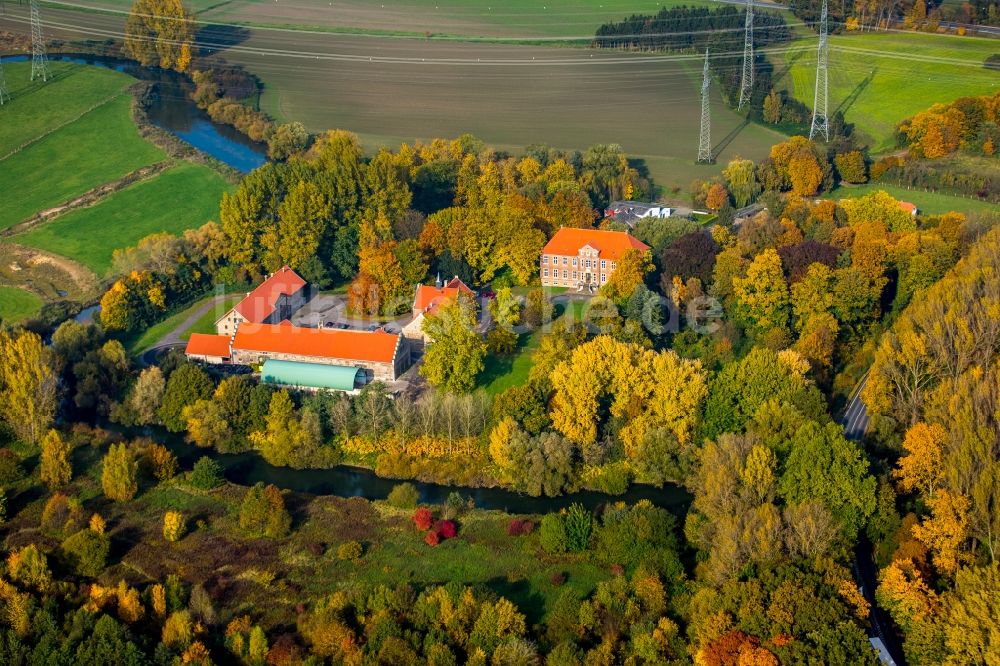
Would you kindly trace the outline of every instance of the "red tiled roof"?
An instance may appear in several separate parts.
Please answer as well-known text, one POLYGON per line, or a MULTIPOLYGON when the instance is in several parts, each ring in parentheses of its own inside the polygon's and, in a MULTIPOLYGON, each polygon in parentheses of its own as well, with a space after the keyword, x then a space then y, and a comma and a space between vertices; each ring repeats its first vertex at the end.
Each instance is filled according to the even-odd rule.
POLYGON ((249 322, 260 323, 273 313, 279 298, 282 295, 290 296, 296 293, 306 285, 306 281, 286 265, 263 282, 234 307, 249 322))
POLYGON ((232 345, 234 350, 254 351, 373 362, 391 362, 399 342, 399 335, 379 331, 375 332, 297 327, 286 321, 276 325, 268 324, 245 323, 239 326, 232 345))
POLYGON ((185 354, 189 355, 218 357, 227 358, 230 356, 230 347, 229 349, 230 338, 226 336, 196 333, 192 333, 185 349, 185 354))
POLYGON ((901 210, 909 214, 913 215, 917 209, 916 205, 910 202, 903 201, 899 201, 898 203, 901 210))
POLYGON ((413 308, 414 315, 424 312, 433 312, 443 303, 457 299, 459 293, 464 293, 470 296, 474 295, 473 291, 462 282, 459 278, 455 277, 441 288, 427 285, 418 285, 415 296, 413 308))
POLYGON ((576 255, 583 246, 588 245, 599 251, 600 259, 616 260, 627 250, 632 248, 644 251, 651 249, 647 245, 625 232, 577 228, 561 227, 543 249, 543 254, 562 255, 576 255))

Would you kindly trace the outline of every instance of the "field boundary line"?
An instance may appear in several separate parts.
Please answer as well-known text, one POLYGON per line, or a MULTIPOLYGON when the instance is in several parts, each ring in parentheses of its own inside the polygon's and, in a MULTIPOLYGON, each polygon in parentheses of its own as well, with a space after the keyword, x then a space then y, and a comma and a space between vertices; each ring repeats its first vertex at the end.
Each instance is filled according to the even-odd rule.
POLYGON ((50 129, 38 136, 22 144, 0 158, 0 162, 5 161, 7 159, 44 139, 50 135, 79 120, 90 113, 106 105, 115 99, 123 95, 125 91, 120 91, 103 100, 98 102, 86 109, 76 116, 50 129))
POLYGON ((0 232, 0 237, 11 237, 43 225, 65 214, 81 209, 89 208, 102 202, 112 195, 134 185, 153 179, 178 163, 174 159, 168 158, 159 162, 139 168, 113 181, 98 186, 61 204, 41 211, 22 221, 8 227, 0 232))

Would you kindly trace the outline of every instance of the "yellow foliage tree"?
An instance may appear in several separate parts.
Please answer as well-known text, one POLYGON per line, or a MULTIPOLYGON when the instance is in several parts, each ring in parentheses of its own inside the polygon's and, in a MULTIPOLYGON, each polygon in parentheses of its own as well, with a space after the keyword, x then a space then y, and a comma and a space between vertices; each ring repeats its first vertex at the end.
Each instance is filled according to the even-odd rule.
POLYGON ((947 439, 947 433, 941 425, 934 423, 930 424, 919 422, 907 430, 903 443, 906 454, 898 462, 897 469, 892 473, 899 481, 900 488, 905 492, 919 491, 929 498, 933 497, 936 489, 943 479, 944 472, 943 463, 943 448, 947 439))
POLYGON ((932 551, 932 559, 936 567, 944 573, 954 574, 961 562, 969 558, 962 550, 963 543, 968 539, 969 521, 969 500, 965 497, 942 488, 928 501, 932 515, 913 527, 913 535, 932 551))
POLYGON ((41 480, 51 489, 68 484, 72 476, 72 469, 69 459, 71 448, 69 442, 65 441, 56 430, 49 430, 42 442, 40 473, 41 480))
POLYGON ((186 530, 185 521, 182 513, 177 511, 169 511, 164 514, 163 525, 163 535, 166 540, 170 542, 175 542, 180 540, 183 536, 186 530))

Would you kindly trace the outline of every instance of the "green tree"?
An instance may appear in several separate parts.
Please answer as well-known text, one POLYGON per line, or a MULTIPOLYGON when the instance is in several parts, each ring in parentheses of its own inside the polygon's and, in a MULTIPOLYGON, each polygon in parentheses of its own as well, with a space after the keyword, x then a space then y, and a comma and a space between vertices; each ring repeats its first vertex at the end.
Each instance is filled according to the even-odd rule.
POLYGON ((221 465, 206 456, 202 456, 194 465, 188 479, 191 484, 197 488, 205 490, 210 490, 219 486, 224 482, 221 465))
POLYGON ((205 371, 193 364, 185 363, 172 372, 167 382, 159 412, 160 417, 167 429, 173 432, 182 432, 185 428, 186 424, 183 414, 184 408, 202 399, 208 400, 212 395, 214 388, 214 384, 205 371))
POLYGON ((159 420, 159 410, 162 402, 166 384, 162 371, 158 366, 154 366, 143 369, 129 394, 127 405, 131 414, 131 420, 138 425, 158 424, 159 420))
POLYGON ((558 514, 552 513, 544 516, 541 521, 539 535, 541 545, 544 550, 553 554, 565 553, 568 548, 568 543, 564 517, 558 514))
POLYGON ((105 534, 96 532, 88 527, 78 531, 64 540, 61 546, 62 552, 73 570, 79 575, 93 578, 99 576, 105 569, 110 549, 110 538, 105 534))
POLYGON ((791 450, 779 483, 779 491, 787 503, 795 504, 814 499, 822 501, 841 526, 846 539, 852 540, 875 510, 876 479, 869 473, 869 463, 856 443, 846 439, 840 426, 831 422, 824 426, 810 420, 796 432, 791 443, 791 450))
POLYGON ((331 206, 326 196, 318 186, 310 182, 300 180, 297 184, 290 189, 278 209, 278 223, 264 232, 261 241, 268 250, 267 254, 266 267, 269 271, 276 271, 286 265, 298 270, 310 259, 315 256, 328 225, 331 212, 331 206))
POLYGON ((588 549, 593 528, 593 521, 591 513, 580 504, 574 503, 567 511, 564 521, 567 549, 572 552, 579 552, 588 549))
POLYGON ((460 298, 439 308, 438 312, 426 315, 422 328, 432 341, 428 346, 420 373, 434 387, 450 392, 469 392, 475 385, 476 378, 483 369, 486 346, 476 330, 476 319, 474 306, 465 299, 460 298))
POLYGON ((309 135, 304 126, 299 121, 279 125, 268 140, 268 155, 275 160, 284 160, 303 151, 308 143, 309 135))

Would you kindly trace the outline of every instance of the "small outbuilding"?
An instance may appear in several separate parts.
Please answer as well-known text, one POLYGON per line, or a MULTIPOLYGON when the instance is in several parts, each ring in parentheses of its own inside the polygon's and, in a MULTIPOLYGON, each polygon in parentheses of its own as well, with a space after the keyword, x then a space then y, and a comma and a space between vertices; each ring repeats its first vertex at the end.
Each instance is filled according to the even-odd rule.
POLYGON ((261 375, 262 382, 282 386, 351 391, 364 385, 366 377, 365 369, 356 367, 267 359, 262 366, 261 375))

